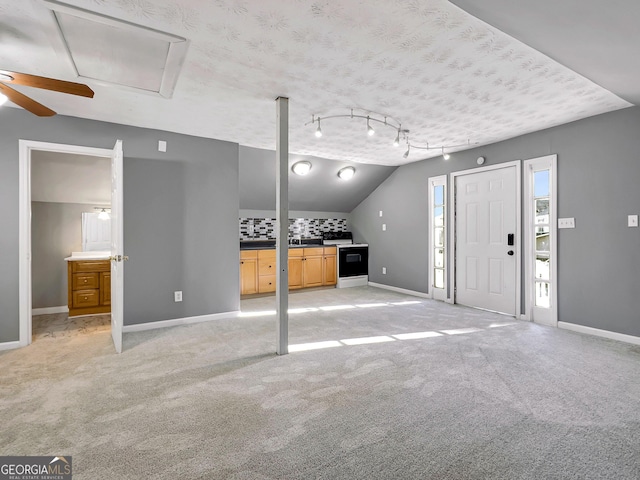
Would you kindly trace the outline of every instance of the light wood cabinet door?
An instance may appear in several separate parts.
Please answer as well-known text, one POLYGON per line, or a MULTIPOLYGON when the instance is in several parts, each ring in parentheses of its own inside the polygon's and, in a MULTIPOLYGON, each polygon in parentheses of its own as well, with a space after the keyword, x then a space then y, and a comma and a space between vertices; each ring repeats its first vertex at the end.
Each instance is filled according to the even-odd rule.
POLYGON ((250 294, 254 294, 258 292, 257 258, 247 258, 245 259, 241 259, 240 264, 240 283, 241 281, 240 290, 242 295, 250 294))
POLYGON ((323 285, 335 285, 337 282, 337 274, 336 255, 325 255, 323 258, 324 263, 323 267, 323 285))
POLYGON ((100 272, 100 305, 111 305, 111 272, 100 272))
POLYGON ((303 256, 290 256, 288 260, 288 276, 288 283, 289 289, 297 289, 302 288, 303 284, 303 256))
POLYGON ((318 256, 304 256, 303 273, 303 287, 312 287, 321 286, 323 281, 323 255, 318 256))

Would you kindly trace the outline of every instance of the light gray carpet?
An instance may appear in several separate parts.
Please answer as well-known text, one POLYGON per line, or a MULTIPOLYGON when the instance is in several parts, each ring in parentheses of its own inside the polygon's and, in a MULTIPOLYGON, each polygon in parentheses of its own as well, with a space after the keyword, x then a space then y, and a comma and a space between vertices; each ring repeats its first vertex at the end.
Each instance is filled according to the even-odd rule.
MULTIPOLYGON (((531 324, 496 315, 368 287, 291 294, 291 308, 353 305, 349 309, 316 310, 290 315, 290 338, 292 345, 336 340, 340 346, 274 356, 275 319, 269 314, 125 335, 125 353, 114 355, 109 333, 39 340, 28 348, 0 353, 0 455, 72 455, 76 479, 556 479, 640 479, 640 347, 531 324), (347 346, 351 339, 385 336, 392 341, 347 346), (397 339, 417 331, 429 336, 417 339, 397 339), (407 300, 420 303, 394 306, 407 300)), ((244 312, 262 312, 273 309, 274 298, 243 300, 244 312)))

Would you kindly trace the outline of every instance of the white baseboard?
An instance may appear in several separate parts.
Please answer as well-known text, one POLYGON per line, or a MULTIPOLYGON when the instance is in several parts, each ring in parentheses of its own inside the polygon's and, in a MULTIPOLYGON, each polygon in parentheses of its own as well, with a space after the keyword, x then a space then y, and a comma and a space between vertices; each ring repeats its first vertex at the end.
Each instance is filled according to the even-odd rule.
POLYGON ((156 329, 204 322, 213 321, 238 317, 241 311, 229 311, 231 312, 226 312, 214 314, 174 319, 123 326, 123 333, 136 332, 156 329))
POLYGON ((50 314, 65 313, 69 312, 68 306, 64 305, 64 306, 37 308, 32 309, 32 316, 50 314))
POLYGON ((22 346, 19 341, 11 341, 13 342, 8 342, 0 343, 0 351, 14 349, 22 347, 22 346))
POLYGON ((384 289, 396 292, 423 298, 427 298, 431 299, 431 295, 427 294, 428 293, 419 292, 401 288, 373 282, 368 282, 368 286, 384 289))
POLYGON ((586 326, 559 321, 558 324, 558 328, 566 329, 572 331, 601 337, 624 342, 633 344, 640 345, 640 337, 608 331, 586 326))

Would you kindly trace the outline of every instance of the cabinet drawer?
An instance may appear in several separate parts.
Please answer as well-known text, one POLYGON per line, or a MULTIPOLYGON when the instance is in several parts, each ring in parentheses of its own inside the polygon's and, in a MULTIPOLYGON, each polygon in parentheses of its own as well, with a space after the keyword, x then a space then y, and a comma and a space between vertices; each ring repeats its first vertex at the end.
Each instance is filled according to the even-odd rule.
POLYGON ((258 265, 258 276, 271 275, 275 275, 276 271, 276 263, 275 259, 271 260, 259 260, 258 265))
POLYGON ((110 271, 110 260, 88 260, 84 261, 72 261, 72 269, 73 273, 84 272, 95 272, 110 271))
POLYGON ((288 254, 289 257, 303 257, 304 249, 302 248, 291 248, 293 249, 289 249, 288 254))
POLYGON ((276 252, 275 248, 270 250, 259 250, 258 253, 258 259, 261 260, 274 260, 275 263, 276 256, 276 252))
POLYGON ((98 306, 100 301, 98 289, 94 289, 90 290, 78 290, 73 292, 73 308, 78 308, 98 306))
POLYGON ((240 253, 240 258, 241 260, 250 259, 257 259, 257 250, 241 250, 240 253))
POLYGON ((337 251, 337 248, 335 247, 324 247, 324 255, 336 255, 337 251))
POLYGON ((99 288, 99 273, 74 273, 72 281, 72 290, 92 289, 99 288))
POLYGON ((258 284, 258 292, 263 293, 274 292, 276 288, 276 275, 269 275, 267 276, 260 276, 258 284))
POLYGON ((304 248, 304 255, 305 257, 310 256, 322 256, 323 254, 323 247, 320 247, 316 248, 304 248))

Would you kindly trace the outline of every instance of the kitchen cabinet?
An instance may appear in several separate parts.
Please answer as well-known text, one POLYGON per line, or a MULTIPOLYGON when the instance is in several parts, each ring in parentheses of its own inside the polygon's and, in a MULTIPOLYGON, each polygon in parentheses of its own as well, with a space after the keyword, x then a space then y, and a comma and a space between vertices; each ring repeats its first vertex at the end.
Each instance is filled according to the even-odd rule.
POLYGON ((68 265, 68 299, 69 317, 84 315, 110 313, 111 293, 110 260, 69 260, 68 265))
MULTIPOLYGON (((288 254, 288 286, 290 290, 323 286, 335 285, 337 280, 336 247, 309 247, 307 248, 290 248, 288 254)), ((262 250, 240 250, 240 289, 241 295, 248 295, 258 293, 270 293, 276 290, 276 249, 264 249, 262 250)))
POLYGON ((276 250, 258 250, 258 293, 267 293, 274 292, 276 288, 276 250))
POLYGON ((303 288, 303 251, 302 247, 297 249, 290 249, 288 256, 288 285, 291 290, 303 288))
POLYGON ((323 285, 323 248, 303 248, 303 288, 307 288, 321 286, 323 285))
POLYGON ((258 293, 258 260, 257 255, 258 251, 253 250, 251 251, 240 251, 240 291, 242 295, 258 293))
POLYGON ((337 257, 336 253, 337 251, 336 247, 325 247, 323 254, 323 285, 335 285, 337 282, 337 257))

